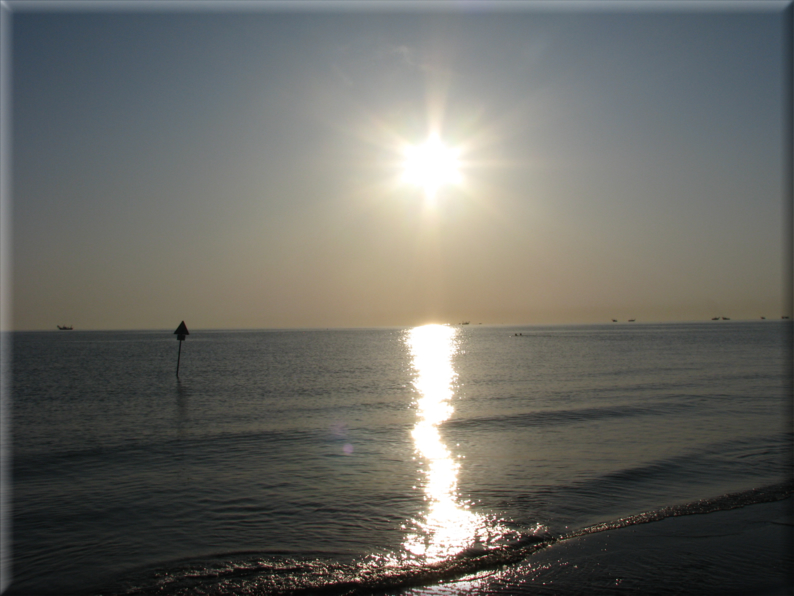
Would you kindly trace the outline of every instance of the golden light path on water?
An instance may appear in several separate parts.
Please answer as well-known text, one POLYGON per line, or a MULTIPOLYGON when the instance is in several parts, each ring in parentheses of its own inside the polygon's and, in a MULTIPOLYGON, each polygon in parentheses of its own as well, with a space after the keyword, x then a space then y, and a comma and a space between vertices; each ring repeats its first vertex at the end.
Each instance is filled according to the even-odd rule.
POLYGON ((469 505, 460 501, 457 489, 458 462, 443 442, 438 427, 452 416, 453 383, 456 377, 453 360, 458 348, 456 328, 442 325, 427 325, 413 329, 407 334, 406 342, 410 350, 415 371, 414 387, 417 392, 417 420, 412 432, 415 448, 423 462, 424 488, 427 509, 423 519, 413 520, 417 530, 408 534, 403 546, 410 553, 430 563, 448 558, 482 542, 487 542, 488 526, 486 518, 469 510, 469 505))

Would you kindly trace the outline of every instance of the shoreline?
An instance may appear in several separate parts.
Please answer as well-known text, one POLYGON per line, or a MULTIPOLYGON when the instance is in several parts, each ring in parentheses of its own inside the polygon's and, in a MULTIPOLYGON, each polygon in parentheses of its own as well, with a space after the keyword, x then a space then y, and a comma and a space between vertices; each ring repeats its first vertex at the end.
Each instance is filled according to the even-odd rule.
POLYGON ((669 517, 659 520, 564 538, 531 554, 521 562, 501 569, 456 581, 400 592, 414 596, 473 594, 482 596, 501 594, 547 596, 626 594, 728 596, 732 595, 789 596, 794 591, 793 559, 794 543, 794 499, 790 496, 782 500, 752 504, 732 509, 669 517))

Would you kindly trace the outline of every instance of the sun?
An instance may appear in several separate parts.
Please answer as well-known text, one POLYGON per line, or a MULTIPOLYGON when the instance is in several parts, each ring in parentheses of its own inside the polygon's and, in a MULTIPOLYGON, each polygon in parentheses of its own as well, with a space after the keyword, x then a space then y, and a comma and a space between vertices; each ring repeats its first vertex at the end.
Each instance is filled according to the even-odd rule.
POLYGON ((422 145, 409 146, 404 149, 403 181, 421 187, 424 191, 427 200, 433 200, 441 187, 447 185, 456 185, 461 183, 462 179, 459 160, 459 151, 446 146, 436 135, 429 137, 422 145))

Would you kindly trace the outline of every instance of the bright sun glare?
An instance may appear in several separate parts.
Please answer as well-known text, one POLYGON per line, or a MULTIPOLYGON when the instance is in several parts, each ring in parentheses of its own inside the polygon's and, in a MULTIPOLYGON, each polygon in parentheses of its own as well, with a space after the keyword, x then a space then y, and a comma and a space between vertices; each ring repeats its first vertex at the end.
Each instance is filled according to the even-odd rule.
POLYGON ((458 151, 448 147, 436 136, 431 136, 426 142, 420 145, 406 147, 404 151, 404 162, 403 177, 404 181, 421 187, 424 191, 426 198, 430 200, 434 199, 439 188, 445 185, 460 183, 462 179, 460 168, 458 151))
POLYGON ((453 382, 456 376, 453 359, 457 351, 457 329, 436 324, 413 328, 406 337, 411 353, 416 376, 414 386, 417 392, 417 421, 412 432, 415 446, 423 465, 425 499, 428 509, 422 518, 414 520, 414 529, 407 534, 404 546, 407 551, 430 562, 435 562, 458 554, 479 541, 487 541, 488 535, 503 531, 497 526, 490 527, 484 517, 469 510, 469 505, 459 498, 457 484, 459 462, 443 442, 438 427, 452 415, 453 382))

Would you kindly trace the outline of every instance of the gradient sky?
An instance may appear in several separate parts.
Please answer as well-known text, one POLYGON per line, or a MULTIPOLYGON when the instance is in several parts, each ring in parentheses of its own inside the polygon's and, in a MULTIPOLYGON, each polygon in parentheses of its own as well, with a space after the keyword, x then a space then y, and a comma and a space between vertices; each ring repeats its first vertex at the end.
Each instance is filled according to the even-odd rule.
POLYGON ((783 313, 787 239, 784 152, 789 133, 784 132, 786 3, 657 4, 641 9, 628 3, 580 5, 515 4, 509 11, 458 2, 453 9, 378 10, 367 4, 296 10, 287 8, 132 11, 41 10, 11 1, 13 252, 13 328, 20 330, 49 329, 68 323, 79 329, 171 329, 184 319, 190 329, 414 325, 429 322, 540 324, 672 320, 779 318, 783 313), (432 129, 461 152, 463 184, 442 189, 434 204, 401 179, 401 148, 424 141, 432 129))

